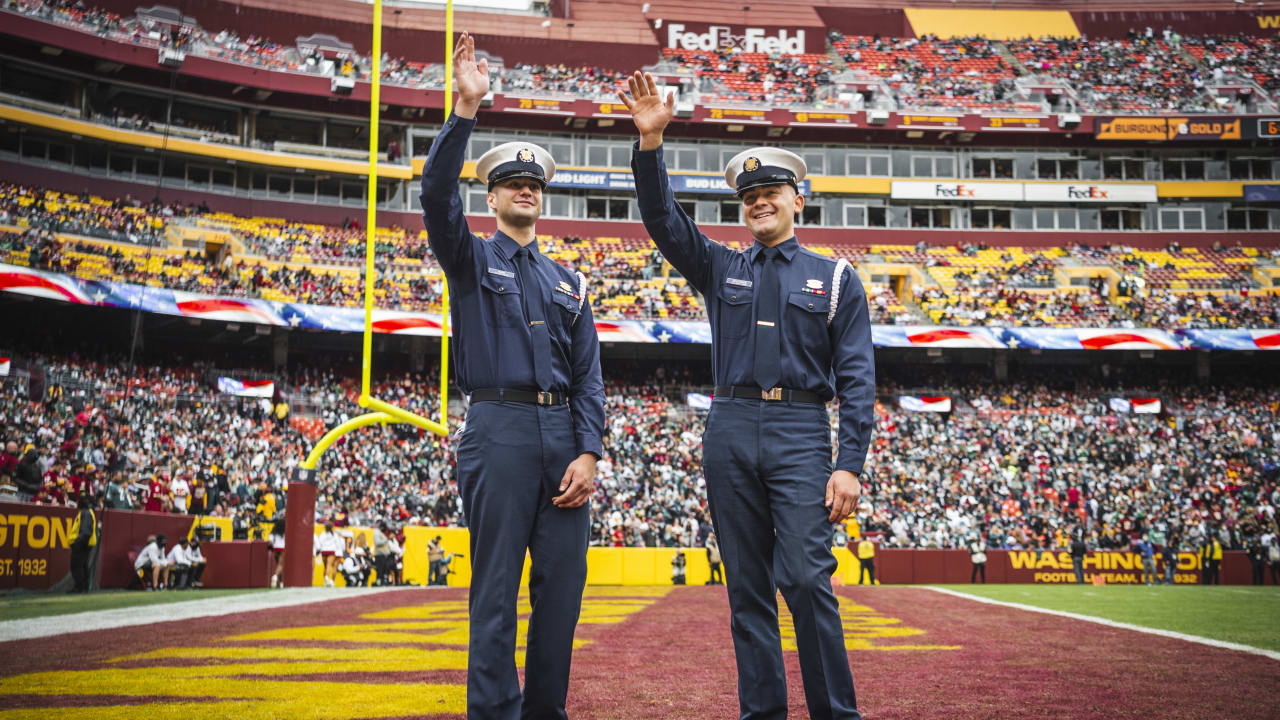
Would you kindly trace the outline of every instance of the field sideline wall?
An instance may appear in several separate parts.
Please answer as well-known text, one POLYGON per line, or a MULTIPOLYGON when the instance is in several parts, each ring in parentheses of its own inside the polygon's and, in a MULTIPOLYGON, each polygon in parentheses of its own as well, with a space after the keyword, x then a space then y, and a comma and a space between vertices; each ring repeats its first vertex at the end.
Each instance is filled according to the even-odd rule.
MULTIPOLYGON (((0 502, 0 591, 21 588, 46 591, 65 579, 69 572, 71 508, 0 502)), ((142 549, 148 534, 165 533, 172 543, 201 524, 217 525, 229 537, 226 519, 200 518, 195 516, 107 510, 100 513, 102 532, 95 575, 101 588, 125 587, 133 576, 127 553, 142 549)), ((689 584, 703 584, 710 576, 704 548, 588 548, 588 585, 662 585, 671 583, 671 560, 678 551, 687 558, 686 579, 689 584)), ((875 559, 877 579, 886 584, 968 583, 972 567, 967 550, 883 549, 875 559)), ((270 565, 266 543, 257 537, 254 541, 207 543, 209 587, 266 587, 270 565)), ((468 586, 471 576, 469 538, 467 528, 405 527, 404 579, 411 584, 427 584, 427 545, 438 534, 446 552, 454 555, 450 586, 468 586)), ((1066 552, 989 550, 986 576, 989 583, 1074 583, 1071 559, 1066 552)), ((1096 575, 1107 584, 1132 584, 1140 581, 1141 565, 1138 555, 1128 552, 1093 552, 1085 560, 1086 581, 1092 581, 1096 575)), ((1221 584, 1244 585, 1251 581, 1250 562, 1243 551, 1224 552, 1221 584)), ((833 548, 838 564, 833 580, 840 584, 857 584, 860 566, 847 548, 833 548)), ((1174 578, 1179 585, 1200 582, 1200 560, 1194 552, 1180 552, 1174 578)), ((372 547, 372 528, 345 528, 355 536, 362 535, 372 547)), ((318 557, 314 562, 313 584, 323 584, 318 557)), ((527 582, 528 564, 526 560, 522 582, 527 582)))

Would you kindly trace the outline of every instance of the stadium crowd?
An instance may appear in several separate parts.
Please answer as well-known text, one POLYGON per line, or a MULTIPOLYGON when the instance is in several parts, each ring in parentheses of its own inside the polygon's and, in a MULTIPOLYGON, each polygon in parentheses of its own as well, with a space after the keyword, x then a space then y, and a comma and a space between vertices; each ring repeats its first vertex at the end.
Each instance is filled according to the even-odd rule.
MULTIPOLYGON (((1189 550, 1214 533, 1228 549, 1245 547, 1265 533, 1276 534, 1275 508, 1280 504, 1280 394, 1269 379, 1199 387, 1137 367, 1134 380, 1115 369, 1106 384, 1065 371, 998 384, 958 372, 941 381, 885 367, 880 383, 876 425, 858 520, 864 532, 883 533, 889 547, 966 548, 976 540, 994 548, 1063 549, 1079 526, 1095 548, 1123 547, 1143 536, 1189 550), (899 395, 921 393, 952 397, 949 413, 910 412, 897 406, 899 395), (1109 400, 1115 397, 1160 397, 1165 407, 1160 415, 1122 414, 1109 400)), ((40 401, 29 401, 19 383, 9 380, 0 394, 0 485, 12 485, 36 502, 66 504, 86 493, 113 507, 232 516, 237 534, 278 516, 290 470, 322 431, 358 414, 356 379, 313 364, 280 381, 276 401, 221 396, 211 388, 213 364, 143 365, 130 372, 121 358, 26 355, 23 366, 43 365, 49 388, 40 401)), ((699 455, 704 413, 686 404, 686 394, 706 390, 702 369, 686 364, 645 367, 620 363, 608 369, 607 432, 593 504, 591 543, 618 546, 699 546, 710 531, 699 455)), ((344 438, 322 459, 317 517, 342 525, 385 527, 393 536, 406 525, 455 526, 463 524, 454 476, 452 440, 395 425, 365 429, 344 438)), ((395 373, 377 381, 374 394, 428 417, 438 411, 431 374, 395 373)), ((450 404, 457 423, 462 402, 450 404)))
MULTIPOLYGON (((836 89, 849 88, 834 60, 888 82, 893 104, 899 107, 961 111, 1045 109, 1040 102, 1020 97, 1014 78, 1027 75, 1070 84, 1084 110, 1111 112, 1214 112, 1222 109, 1205 90, 1209 83, 1253 81, 1269 93, 1280 89, 1280 67, 1274 39, 1224 35, 1185 38, 1169 29, 1158 32, 1149 27, 1130 31, 1125 39, 1048 37, 1002 42, 973 37, 942 40, 936 37, 846 36, 835 30, 829 32, 830 52, 824 55, 749 54, 731 46, 705 51, 665 50, 657 65, 665 72, 696 77, 695 90, 716 100, 821 107, 847 103, 836 89)), ((169 46, 217 59, 281 71, 368 78, 373 59, 351 50, 331 51, 287 46, 258 35, 241 36, 233 30, 208 31, 198 26, 175 27, 140 15, 125 17, 72 0, 6 0, 4 8, 130 43, 169 46)), ((494 58, 493 74, 503 92, 566 95, 596 99, 613 96, 621 81, 617 69, 518 63, 503 68, 494 58)), ((422 88, 443 86, 443 66, 384 55, 380 64, 384 82, 422 88)))
POLYGON ((17 226, 20 218, 26 226, 39 231, 72 233, 137 244, 155 245, 162 240, 166 218, 195 212, 196 208, 177 204, 145 203, 128 195, 121 199, 105 200, 84 192, 77 196, 24 185, 0 181, 0 225, 17 226))
POLYGON ((1007 43, 1010 51, 1031 73, 1070 83, 1076 88, 1086 109, 1100 111, 1211 112, 1219 109, 1205 92, 1206 82, 1203 69, 1189 62, 1182 53, 1179 39, 1170 30, 1161 35, 1147 27, 1144 32, 1131 31, 1127 39, 1102 39, 1053 37, 1007 43))

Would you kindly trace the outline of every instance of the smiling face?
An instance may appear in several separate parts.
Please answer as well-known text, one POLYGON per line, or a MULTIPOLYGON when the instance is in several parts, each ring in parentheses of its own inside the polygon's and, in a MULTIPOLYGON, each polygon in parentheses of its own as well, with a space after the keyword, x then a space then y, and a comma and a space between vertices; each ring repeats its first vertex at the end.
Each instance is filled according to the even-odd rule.
POLYGON ((794 216, 804 208, 804 197, 800 195, 787 183, 752 188, 743 193, 742 198, 744 223, 755 239, 762 244, 770 246, 790 238, 794 233, 794 216))
POLYGON ((497 182, 487 195, 488 205, 495 213, 500 221, 513 227, 527 227, 533 225, 540 216, 543 200, 543 186, 532 178, 517 177, 497 182))

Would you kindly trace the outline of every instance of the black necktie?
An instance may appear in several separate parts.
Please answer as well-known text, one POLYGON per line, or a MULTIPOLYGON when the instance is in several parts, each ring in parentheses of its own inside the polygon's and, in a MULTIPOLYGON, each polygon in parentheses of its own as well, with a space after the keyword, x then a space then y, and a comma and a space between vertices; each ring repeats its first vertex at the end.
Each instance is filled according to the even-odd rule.
POLYGON ((754 379, 762 389, 767 390, 776 387, 780 379, 780 353, 778 320, 780 292, 779 280, 775 261, 778 255, 778 249, 772 247, 762 249, 763 267, 757 276, 755 342, 754 348, 755 354, 754 379))
POLYGON ((533 356, 535 381, 541 391, 551 390, 552 382, 550 339, 543 308, 541 286, 531 266, 531 255, 528 248, 523 247, 515 252, 520 279, 524 309, 529 326, 533 356))

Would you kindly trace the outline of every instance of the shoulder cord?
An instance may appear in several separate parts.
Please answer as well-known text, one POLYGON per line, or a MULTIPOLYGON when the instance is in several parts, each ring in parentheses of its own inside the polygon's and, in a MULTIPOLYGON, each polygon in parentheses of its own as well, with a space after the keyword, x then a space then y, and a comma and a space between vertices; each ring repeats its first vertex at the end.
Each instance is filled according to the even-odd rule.
POLYGON ((581 317, 582 309, 587 295, 586 291, 587 281, 585 275, 581 272, 576 272, 579 282, 578 314, 574 319, 572 324, 576 325, 577 320, 581 317))
POLYGON ((837 261, 834 272, 832 281, 828 314, 827 321, 828 327, 832 323, 838 307, 840 292, 840 286, 843 272, 850 264, 847 259, 842 258, 837 261))

